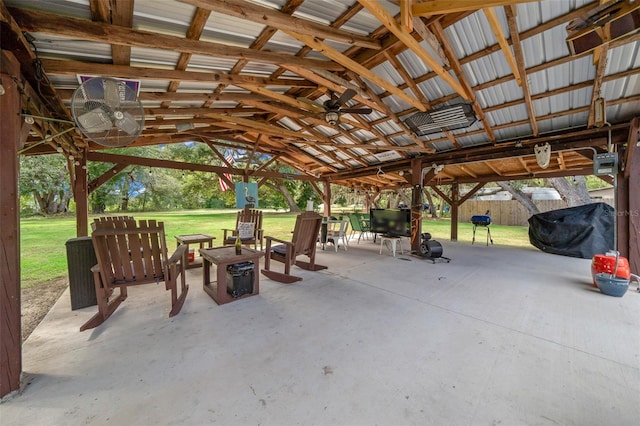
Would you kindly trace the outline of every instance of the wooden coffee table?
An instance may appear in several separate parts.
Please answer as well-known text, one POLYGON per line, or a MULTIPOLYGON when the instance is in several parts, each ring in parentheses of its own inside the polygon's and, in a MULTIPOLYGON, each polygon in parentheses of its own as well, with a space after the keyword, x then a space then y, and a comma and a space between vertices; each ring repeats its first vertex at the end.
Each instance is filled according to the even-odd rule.
MULTIPOLYGON (((207 234, 190 234, 186 235, 179 235, 175 236, 177 243, 177 247, 181 244, 187 244, 187 254, 189 251, 189 244, 194 244, 198 243, 200 245, 200 249, 203 249, 205 244, 210 248, 212 247, 215 237, 207 234)), ((202 262, 196 262, 194 257, 194 262, 188 262, 185 268, 194 268, 202 266, 202 262)))
POLYGON ((227 303, 244 298, 259 294, 259 261, 265 252, 243 247, 241 255, 235 255, 235 246, 224 246, 213 248, 204 248, 200 249, 200 254, 203 260, 203 289, 218 305, 227 303), (227 275, 226 266, 240 263, 250 261, 254 263, 254 269, 253 292, 235 298, 227 293, 227 275), (216 281, 211 283, 210 273, 211 264, 216 265, 216 281))

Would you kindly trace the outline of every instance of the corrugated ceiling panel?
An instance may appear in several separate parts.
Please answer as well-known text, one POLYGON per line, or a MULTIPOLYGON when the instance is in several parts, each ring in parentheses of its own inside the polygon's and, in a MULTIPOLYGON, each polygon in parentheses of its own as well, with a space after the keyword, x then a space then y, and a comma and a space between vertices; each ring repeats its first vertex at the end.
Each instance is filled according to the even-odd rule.
POLYGON ((198 93, 215 90, 220 84, 216 82, 193 82, 181 81, 179 87, 181 92, 189 92, 198 93))
POLYGON ((433 78, 422 82, 417 85, 428 100, 432 100, 439 99, 445 96, 455 93, 455 90, 450 86, 444 82, 441 77, 437 76, 433 78))
POLYGON ((590 105, 592 88, 586 88, 562 94, 560 94, 546 98, 537 100, 533 102, 535 113, 537 117, 578 108, 588 105, 590 105))
POLYGON ((463 65, 463 70, 471 85, 473 86, 495 80, 497 78, 512 74, 512 71, 501 52, 499 51, 463 65))
POLYGON ((446 28, 445 33, 455 51, 458 58, 461 58, 484 49, 489 46, 497 42, 493 33, 489 26, 483 13, 480 11, 472 14, 457 22, 453 25, 446 28))
POLYGON ((430 145, 430 146, 438 152, 449 151, 453 150, 456 148, 455 147, 449 140, 445 140, 445 141, 436 142, 430 145))
POLYGON ((489 121, 490 126, 506 124, 528 119, 528 111, 524 103, 508 108, 505 108, 490 112, 485 114, 485 116, 489 121))
POLYGON ((350 148, 349 151, 353 153, 355 155, 361 156, 368 155, 369 153, 369 151, 363 149, 357 148, 350 148))
POLYGON ((409 106, 406 102, 395 96, 388 96, 383 99, 384 104, 393 112, 397 114, 409 108, 409 106))
POLYGON ((195 7, 184 3, 179 3, 169 0, 158 0, 153 2, 143 1, 134 2, 134 11, 133 28, 141 30, 149 30, 160 33, 184 37, 188 29, 195 7))
POLYGON ((499 105, 516 100, 524 99, 523 89, 519 86, 515 80, 511 80, 507 82, 499 85, 492 86, 480 91, 476 92, 476 96, 482 107, 486 107, 499 105))
POLYGON ((293 16, 314 22, 318 22, 325 25, 329 25, 339 16, 346 11, 348 5, 344 2, 328 0, 322 1, 305 1, 293 14, 293 16))
POLYGON ((385 121, 374 126, 377 130, 384 134, 394 134, 403 130, 396 123, 392 121, 385 121))
POLYGON ((212 71, 218 71, 228 73, 237 62, 237 59, 227 58, 215 58, 207 56, 193 54, 186 70, 193 71, 206 69, 212 71))
MULTIPOLYGON (((415 79, 426 74, 432 70, 409 49, 408 49, 403 52, 397 55, 396 57, 400 62, 411 77, 415 79)), ((433 58, 438 57, 434 55, 433 58)))
POLYGON ((169 84, 169 80, 158 80, 140 79, 141 83, 141 91, 143 87, 145 91, 150 91, 154 92, 159 91, 166 91, 169 84))
POLYGON ((521 125, 503 129, 494 130, 494 134, 496 137, 497 141, 502 141, 516 139, 524 135, 531 135, 532 131, 530 125, 526 124, 527 125, 521 125))
POLYGON ((485 133, 477 134, 467 136, 457 135, 455 139, 460 145, 464 147, 468 147, 490 143, 489 139, 485 133))
MULTIPOLYGON (((55 13, 61 15, 90 20, 91 16, 88 0, 82 1, 76 1, 60 0, 55 2, 51 1, 39 1, 37 7, 38 10, 55 13)), ((33 7, 34 0, 5 0, 4 3, 7 7, 28 8, 33 7)))
POLYGON ((53 85, 58 88, 75 89, 79 85, 77 77, 72 75, 53 75, 49 77, 49 78, 53 85))
POLYGON ((164 69, 174 69, 181 53, 179 51, 167 50, 137 47, 131 47, 131 62, 134 63, 141 64, 138 66, 159 66, 164 69))
POLYGON ((413 139, 411 138, 407 135, 399 135, 399 136, 391 138, 390 137, 391 142, 398 146, 403 146, 414 145, 413 139))
POLYGON ((530 92, 533 95, 550 91, 593 79, 595 75, 595 69, 592 64, 592 56, 578 58, 572 61, 528 75, 530 92))
MULTIPOLYGON (((380 22, 369 13, 365 10, 362 10, 349 20, 348 24, 340 28, 349 31, 353 31, 359 34, 367 35, 374 29, 380 26, 380 22)), ((337 3, 342 3, 338 0, 337 3)))
POLYGON ((529 68, 558 58, 567 56, 569 52, 565 42, 566 32, 562 27, 556 27, 543 33, 522 40, 521 44, 526 68, 529 68))
POLYGON ((399 85, 404 83, 403 79, 392 65, 389 62, 385 62, 372 69, 375 74, 386 81, 391 83, 395 86, 399 86, 399 85))
POLYGON ((607 108, 607 120, 611 122, 615 122, 626 121, 638 116, 640 109, 640 101, 636 101, 632 102, 629 102, 619 105, 612 106, 607 108))
POLYGON ((640 68, 640 42, 636 42, 610 49, 609 49, 607 57, 607 64, 605 74, 607 75, 614 74, 631 69, 640 68))
POLYGON ((538 128, 540 133, 555 132, 567 129, 584 126, 588 119, 588 112, 579 113, 555 118, 548 120, 544 120, 538 121, 538 128))
POLYGON ((100 60, 111 61, 111 46, 110 44, 79 40, 72 38, 55 36, 55 35, 33 32, 29 34, 35 38, 34 43, 40 56, 60 59, 83 60, 82 58, 94 58, 100 60))

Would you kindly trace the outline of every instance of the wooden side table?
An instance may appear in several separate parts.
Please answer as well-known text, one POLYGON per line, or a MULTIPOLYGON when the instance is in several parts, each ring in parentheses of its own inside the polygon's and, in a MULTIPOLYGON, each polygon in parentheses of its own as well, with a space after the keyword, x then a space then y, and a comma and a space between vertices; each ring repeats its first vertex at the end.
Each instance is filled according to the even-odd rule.
POLYGON ((227 303, 244 298, 259 294, 259 261, 265 252, 243 247, 240 255, 235 255, 235 247, 231 246, 224 246, 222 247, 200 249, 200 254, 203 260, 203 289, 218 305, 227 303), (227 293, 227 266, 249 261, 254 262, 253 292, 241 296, 236 298, 227 293), (217 269, 216 274, 216 281, 212 283, 210 275, 211 264, 215 264, 217 269))
MULTIPOLYGON (((179 235, 175 236, 177 243, 177 247, 181 244, 187 244, 187 254, 189 251, 189 244, 194 244, 198 243, 200 248, 203 249, 205 244, 210 248, 212 247, 215 237, 207 234, 190 234, 186 235, 179 235)), ((202 266, 202 262, 195 262, 195 257, 193 262, 188 262, 185 268, 194 268, 202 266)))

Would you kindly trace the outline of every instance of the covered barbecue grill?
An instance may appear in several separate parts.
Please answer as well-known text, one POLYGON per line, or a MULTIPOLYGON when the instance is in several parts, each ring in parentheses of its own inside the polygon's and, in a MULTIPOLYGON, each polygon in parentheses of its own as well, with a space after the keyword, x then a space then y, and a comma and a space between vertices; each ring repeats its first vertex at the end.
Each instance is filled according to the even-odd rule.
POLYGON ((471 217, 471 221, 473 225, 473 234, 472 245, 475 241, 476 228, 479 226, 486 227, 487 231, 487 247, 489 244, 489 240, 493 245, 493 240, 491 236, 490 229, 489 227, 491 223, 491 218, 489 215, 490 211, 488 209, 484 215, 475 215, 471 217))

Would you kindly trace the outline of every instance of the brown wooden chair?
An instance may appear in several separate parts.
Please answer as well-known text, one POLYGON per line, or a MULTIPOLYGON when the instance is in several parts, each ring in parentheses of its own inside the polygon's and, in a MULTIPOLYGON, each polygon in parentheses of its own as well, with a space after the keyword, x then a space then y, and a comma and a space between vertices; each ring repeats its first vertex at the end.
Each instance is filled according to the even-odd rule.
POLYGON ((94 231, 98 225, 97 224, 101 222, 122 222, 135 219, 131 216, 105 216, 103 217, 94 218, 94 222, 91 224, 91 228, 93 232, 94 231))
POLYGON ((263 215, 261 210, 246 207, 242 210, 238 211, 235 229, 223 229, 223 245, 234 245, 236 240, 238 229, 242 233, 243 224, 253 224, 253 230, 251 236, 242 236, 241 241, 243 245, 251 246, 252 244, 256 250, 259 241, 261 252, 263 249, 263 236, 262 221, 263 215))
POLYGON ((304 212, 297 216, 291 242, 289 242, 269 236, 265 236, 266 242, 266 252, 264 268, 261 272, 267 277, 273 280, 285 283, 291 283, 302 280, 302 278, 290 274, 291 266, 294 265, 307 270, 316 271, 328 268, 325 266, 315 264, 316 244, 322 221, 322 216, 313 212, 304 212), (271 260, 284 263, 284 273, 278 272, 271 270, 271 260), (296 258, 301 255, 305 255, 309 257, 309 262, 298 261, 296 258), (273 242, 281 243, 277 245, 272 245, 273 242))
POLYGON ((184 272, 187 245, 180 245, 169 259, 168 255, 163 222, 141 220, 137 223, 131 218, 120 218, 116 220, 98 220, 93 223, 92 240, 98 264, 92 268, 98 305, 98 313, 81 327, 80 331, 96 327, 108 319, 117 308, 127 297, 127 287, 141 284, 165 282, 166 290, 171 290, 171 304, 170 317, 176 315, 181 309, 188 291, 184 272), (110 300, 116 288, 119 289, 119 294, 110 300), (179 275, 181 279, 179 293, 177 280, 179 275))

